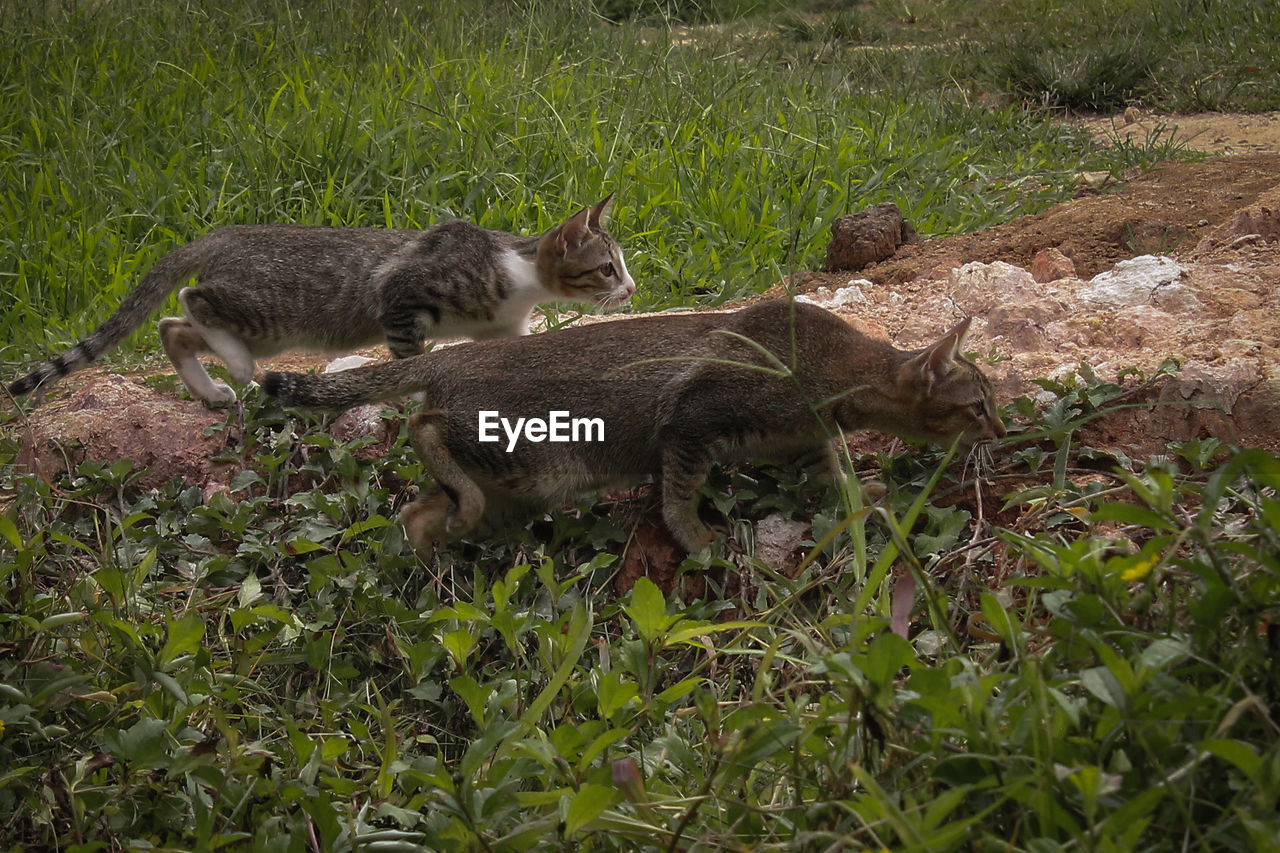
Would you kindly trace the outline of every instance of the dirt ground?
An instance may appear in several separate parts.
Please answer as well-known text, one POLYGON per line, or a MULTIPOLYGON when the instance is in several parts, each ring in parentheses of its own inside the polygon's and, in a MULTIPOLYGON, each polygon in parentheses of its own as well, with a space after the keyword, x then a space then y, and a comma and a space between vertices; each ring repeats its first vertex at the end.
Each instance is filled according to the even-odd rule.
POLYGON ((1184 411, 1185 417, 1134 415, 1130 423, 1099 425, 1097 438, 1139 453, 1158 452, 1161 442, 1213 435, 1223 440, 1280 450, 1280 272, 1280 114, 1208 116, 1091 119, 1083 122, 1103 139, 1142 141, 1140 134, 1170 133, 1215 156, 1198 162, 1169 162, 1120 184, 1108 185, 1084 179, 1076 199, 984 231, 905 244, 890 258, 856 272, 803 272, 791 280, 799 294, 828 293, 856 283, 863 299, 833 309, 903 348, 919 347, 966 313, 956 301, 956 271, 962 264, 1004 262, 1029 270, 1041 250, 1058 249, 1074 264, 1077 286, 1140 254, 1171 256, 1188 269, 1184 279, 1196 302, 1193 312, 1098 311, 1072 304, 1067 334, 1024 345, 1029 338, 987 333, 979 320, 965 348, 990 356, 990 367, 1004 395, 1035 394, 1029 379, 1059 375, 1084 362, 1109 379, 1128 366, 1151 371, 1167 356, 1182 361, 1187 377, 1175 397, 1191 401, 1203 391, 1217 408, 1216 413, 1184 411))

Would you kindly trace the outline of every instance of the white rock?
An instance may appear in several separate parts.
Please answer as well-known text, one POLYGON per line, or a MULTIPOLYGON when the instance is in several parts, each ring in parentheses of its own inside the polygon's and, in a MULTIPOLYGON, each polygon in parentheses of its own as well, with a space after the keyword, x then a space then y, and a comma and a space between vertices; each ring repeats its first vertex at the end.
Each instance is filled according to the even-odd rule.
POLYGON ((966 314, 985 314, 1000 305, 1028 302, 1042 298, 1046 291, 1045 287, 1034 279, 1030 272, 1019 267, 1000 261, 990 263, 972 262, 953 270, 950 277, 951 295, 959 309, 966 314))
POLYGON ((1122 308, 1143 305, 1153 305, 1170 312, 1186 313, 1198 311, 1200 304, 1193 291, 1180 280, 1187 270, 1175 260, 1166 256, 1143 255, 1119 263, 1111 270, 1095 276, 1079 293, 1080 298, 1087 306, 1102 308, 1122 308))
POLYGON ((874 283, 864 279, 853 279, 844 287, 839 288, 832 292, 829 288, 820 287, 809 294, 800 295, 796 297, 797 301, 813 304, 827 309, 853 305, 862 305, 868 302, 863 289, 874 287, 874 283))
POLYGON ((358 355, 348 355, 334 360, 325 366, 323 373, 333 373, 353 369, 375 361, 375 359, 369 357, 358 355))

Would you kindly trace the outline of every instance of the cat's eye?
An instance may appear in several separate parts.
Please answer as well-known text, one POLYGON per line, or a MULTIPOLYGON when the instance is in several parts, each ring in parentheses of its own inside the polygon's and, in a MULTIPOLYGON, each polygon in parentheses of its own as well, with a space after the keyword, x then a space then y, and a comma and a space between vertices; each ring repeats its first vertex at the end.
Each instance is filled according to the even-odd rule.
POLYGON ((985 416, 986 410, 985 401, 980 400, 971 403, 971 408, 977 416, 985 416))
POLYGON ((606 278, 612 278, 616 273, 615 267, 611 262, 608 262, 599 266, 598 270, 601 275, 606 278))

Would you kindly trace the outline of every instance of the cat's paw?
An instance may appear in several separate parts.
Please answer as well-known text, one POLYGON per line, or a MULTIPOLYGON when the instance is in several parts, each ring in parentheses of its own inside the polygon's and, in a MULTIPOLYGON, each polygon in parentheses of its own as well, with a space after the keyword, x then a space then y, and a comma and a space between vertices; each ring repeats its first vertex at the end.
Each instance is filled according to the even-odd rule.
POLYGON ((666 518, 668 528, 676 540, 691 554, 697 553, 707 547, 715 538, 715 531, 699 519, 695 517, 691 519, 678 519, 666 518))
POLYGON ((209 393, 202 398, 202 402, 209 408, 222 408, 232 405, 237 399, 236 393, 227 383, 213 379, 209 393))
POLYGON ((440 492, 422 496, 401 510, 400 520, 406 531, 407 537, 417 552, 429 551, 435 541, 456 538, 467 531, 456 521, 456 508, 446 495, 440 492))

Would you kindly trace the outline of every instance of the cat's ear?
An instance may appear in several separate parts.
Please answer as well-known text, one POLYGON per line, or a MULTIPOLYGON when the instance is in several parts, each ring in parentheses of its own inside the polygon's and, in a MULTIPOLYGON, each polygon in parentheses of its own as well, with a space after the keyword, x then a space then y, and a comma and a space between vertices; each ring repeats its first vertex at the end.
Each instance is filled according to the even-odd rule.
POLYGON ((562 253, 568 250, 580 247, 588 235, 590 229, 589 218, 592 212, 592 208, 584 208, 555 229, 556 245, 562 253))
POLYGON ((902 368, 899 375, 902 379, 931 387, 934 381, 946 377, 953 369, 959 358, 964 339, 967 334, 972 318, 968 316, 946 333, 936 342, 908 361, 902 368))
POLYGON ((594 230, 603 230, 607 224, 614 196, 611 192, 606 198, 590 209, 588 220, 588 226, 594 230))

